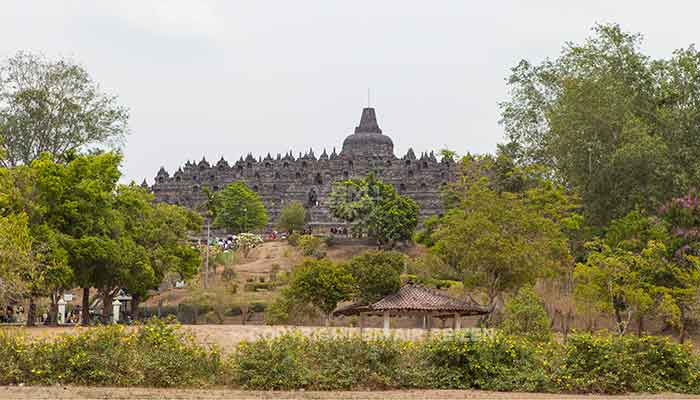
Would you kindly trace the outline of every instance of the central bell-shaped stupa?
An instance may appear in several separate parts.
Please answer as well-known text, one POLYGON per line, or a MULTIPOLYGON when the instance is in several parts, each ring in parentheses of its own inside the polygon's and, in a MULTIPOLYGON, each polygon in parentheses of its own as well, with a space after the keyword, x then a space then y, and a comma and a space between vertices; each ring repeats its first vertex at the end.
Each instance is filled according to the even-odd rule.
POLYGON ((363 109, 360 124, 355 128, 355 132, 347 137, 343 143, 341 154, 352 157, 365 157, 394 158, 393 147, 393 142, 388 136, 384 135, 378 125, 374 108, 368 107, 363 109))

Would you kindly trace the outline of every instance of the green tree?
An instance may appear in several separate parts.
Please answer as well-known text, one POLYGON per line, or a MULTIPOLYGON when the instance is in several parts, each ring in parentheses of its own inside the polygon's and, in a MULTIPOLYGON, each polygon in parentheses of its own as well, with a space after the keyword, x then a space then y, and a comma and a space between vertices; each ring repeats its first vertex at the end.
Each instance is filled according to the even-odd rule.
POLYGON ((306 221, 306 212, 303 204, 299 201, 292 201, 284 207, 281 211, 278 222, 278 230, 285 231, 291 233, 296 231, 300 231, 304 228, 306 221))
POLYGON ((25 295, 29 300, 29 309, 27 315, 27 326, 34 325, 36 318, 36 311, 35 298, 49 296, 50 304, 48 315, 50 324, 57 325, 58 303, 65 290, 71 288, 73 283, 73 272, 68 263, 67 252, 61 244, 61 235, 46 224, 31 227, 32 237, 32 247, 31 262, 19 273, 25 285, 25 295))
POLYGON ((23 163, 28 165, 43 153, 48 153, 57 158, 84 149, 88 146, 117 143, 127 132, 128 110, 117 103, 117 98, 103 92, 82 66, 65 59, 49 60, 39 55, 24 52, 20 52, 0 65, 0 142, 4 142, 5 156, 0 158, 0 163, 6 166, 13 166, 23 163))
POLYGON ((578 263, 575 270, 576 294, 586 304, 594 304, 600 311, 612 315, 615 321, 616 332, 621 335, 625 333, 630 322, 636 319, 640 322, 640 334, 642 328, 641 319, 646 315, 652 315, 655 310, 662 311, 657 307, 664 298, 656 295, 661 292, 654 281, 655 271, 666 269, 665 262, 666 247, 662 243, 650 242, 646 248, 639 253, 628 251, 618 248, 612 248, 599 241, 594 241, 587 244, 592 250, 585 263, 578 263))
POLYGON ((515 296, 505 303, 504 312, 504 317, 500 327, 505 334, 509 335, 525 337, 534 342, 538 342, 551 340, 552 336, 551 327, 551 322, 544 307, 544 303, 532 287, 524 287, 519 290, 515 296))
POLYGON ((412 238, 414 232, 418 224, 419 206, 414 200, 407 196, 396 195, 389 198, 384 198, 377 203, 372 211, 367 217, 367 233, 369 237, 377 240, 380 245, 387 245, 391 246, 396 243, 406 241, 412 238))
POLYGON ((676 306, 678 315, 677 319, 681 343, 685 340, 690 326, 699 324, 700 318, 700 310, 698 306, 700 302, 700 196, 696 193, 691 193, 685 196, 668 201, 660 210, 661 217, 670 227, 671 237, 669 241, 669 248, 672 262, 669 270, 661 271, 659 276, 663 278, 668 289, 665 294, 671 298, 676 306))
POLYGON ((268 222, 268 214, 258 194, 253 191, 243 182, 234 182, 218 193, 218 209, 215 221, 215 225, 225 228, 236 234, 264 228, 268 222))
POLYGON ((693 155, 700 151, 700 121, 697 117, 700 106, 694 99, 700 94, 699 78, 700 54, 694 47, 677 51, 669 60, 653 60, 641 52, 642 36, 623 32, 618 25, 597 25, 591 37, 581 44, 567 43, 558 58, 535 65, 523 59, 512 71, 509 81, 511 99, 502 104, 502 119, 513 153, 521 163, 542 165, 564 183, 581 193, 587 220, 601 227, 639 206, 650 211, 672 197, 684 193, 692 183, 700 181, 700 169, 693 155))
POLYGON ((637 333, 642 335, 645 320, 652 317, 660 318, 669 324, 680 328, 682 337, 686 320, 682 322, 682 308, 686 305, 684 295, 695 292, 699 277, 695 267, 691 265, 686 269, 672 257, 673 251, 667 245, 673 241, 668 229, 668 223, 659 219, 636 210, 629 213, 624 217, 614 220, 603 236, 586 243, 587 254, 584 262, 577 264, 575 272, 577 301, 584 307, 595 306, 599 311, 612 315, 615 321, 617 334, 625 333, 630 322, 637 321, 637 333))
POLYGON ((22 165, 3 172, 0 185, 10 188, 0 196, 0 209, 5 213, 25 213, 28 217, 32 241, 31 268, 25 268, 22 274, 30 301, 35 297, 49 295, 52 303, 50 315, 55 316, 56 302, 64 290, 76 284, 83 288, 83 322, 87 323, 90 304, 89 288, 97 288, 103 300, 105 315, 110 311, 111 298, 119 289, 126 288, 133 294, 136 305, 152 289, 157 288, 167 272, 177 272, 186 278, 197 270, 199 259, 197 251, 192 249, 187 239, 187 232, 201 229, 201 217, 180 207, 154 203, 152 194, 135 185, 118 185, 120 156, 110 153, 75 157, 66 163, 59 163, 45 155, 28 166, 22 165))
POLYGON ((31 266, 31 237, 26 214, 11 214, 7 216, 0 216, 0 304, 5 304, 9 300, 18 300, 18 295, 24 291, 24 286, 20 277, 20 273, 31 266))
POLYGON ((318 260, 308 259, 295 267, 292 273, 289 287, 285 294, 286 299, 302 304, 310 304, 322 312, 328 322, 331 313, 341 301, 350 300, 353 293, 354 285, 353 277, 345 268, 325 259, 318 260))
POLYGON ((112 153, 77 156, 68 163, 57 163, 48 156, 44 156, 30 165, 36 176, 35 189, 42 214, 41 218, 53 229, 61 234, 61 244, 65 247, 75 283, 83 289, 82 318, 84 324, 89 322, 89 288, 100 287, 109 276, 110 268, 117 258, 122 244, 115 235, 114 195, 120 175, 119 168, 122 156, 112 153))
POLYGON ((29 232, 30 251, 25 266, 19 271, 24 290, 21 294, 30 301, 27 317, 27 325, 34 325, 36 314, 35 297, 49 296, 51 303, 49 310, 49 323, 56 323, 57 302, 64 290, 70 287, 73 278, 72 271, 68 265, 62 232, 54 226, 52 213, 55 197, 49 192, 59 186, 55 181, 49 185, 39 167, 47 157, 28 166, 24 165, 9 169, 3 169, 0 173, 0 206, 0 211, 9 217, 13 214, 26 216, 29 232))
POLYGON ((112 292, 124 287, 132 297, 132 317, 136 317, 139 303, 148 297, 149 293, 158 288, 168 273, 177 273, 183 281, 197 274, 201 262, 199 251, 191 246, 187 236, 191 233, 201 231, 202 219, 199 215, 182 207, 161 203, 155 204, 153 195, 135 184, 118 186, 115 202, 115 209, 121 216, 123 224, 120 235, 133 243, 133 250, 139 258, 130 260, 123 279, 118 280, 112 288, 112 292))
MULTIPOLYGON (((563 232, 561 223, 556 216, 544 212, 543 205, 532 201, 531 192, 520 193, 500 192, 494 190, 488 177, 463 174, 445 191, 449 208, 431 237, 435 243, 430 252, 465 281, 465 287, 479 287, 484 289, 492 306, 496 305, 496 300, 503 292, 514 291, 523 286, 534 283, 535 279, 564 269, 571 261, 566 237, 563 232)), ((470 171, 473 161, 465 157, 463 161, 465 171, 470 171)))
POLYGON ((399 195, 393 186, 376 179, 374 175, 370 174, 365 178, 357 178, 335 183, 330 198, 330 209, 334 217, 338 218, 352 224, 353 231, 359 235, 365 234, 374 239, 381 245, 393 245, 394 243, 411 239, 418 222, 419 207, 415 201, 408 197, 399 195))
POLYGON ((406 256, 398 252, 374 251, 370 251, 354 257, 345 264, 345 267, 352 276, 354 280, 355 286, 354 293, 355 301, 365 304, 370 304, 375 302, 387 295, 398 291, 401 283, 400 275, 404 271, 406 260, 406 256))

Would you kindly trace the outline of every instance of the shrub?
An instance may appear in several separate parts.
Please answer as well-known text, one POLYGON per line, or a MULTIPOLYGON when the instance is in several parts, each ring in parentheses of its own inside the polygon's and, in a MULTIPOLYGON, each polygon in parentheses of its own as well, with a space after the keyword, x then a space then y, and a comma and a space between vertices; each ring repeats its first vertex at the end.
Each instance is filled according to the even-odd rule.
POLYGON ((244 285, 244 291, 247 292, 253 292, 261 290, 270 290, 275 288, 275 283, 273 282, 249 282, 244 285))
POLYGON ((227 251, 219 252, 214 258, 214 265, 221 265, 227 268, 232 267, 239 263, 239 256, 236 252, 225 250, 227 251))
POLYGON ((429 387, 443 389, 467 389, 471 388, 488 390, 511 391, 547 391, 549 387, 549 372, 546 367, 543 347, 534 346, 530 341, 499 335, 476 338, 472 334, 459 334, 439 336, 430 339, 420 348, 424 371, 424 378, 419 383, 421 387, 429 387))
POLYGON ((277 226, 282 231, 293 232, 302 230, 304 227, 306 219, 306 211, 303 205, 300 201, 292 201, 292 202, 283 207, 280 213, 277 226))
POLYGON ((301 251, 302 255, 309 257, 322 258, 325 256, 325 252, 323 252, 322 247, 323 243, 321 238, 311 235, 302 235, 298 241, 298 247, 301 251))
POLYGON ((700 392, 700 367, 698 356, 692 352, 690 347, 670 342, 668 338, 648 336, 647 337, 580 334, 568 337, 562 357, 562 365, 556 378, 562 390, 586 393, 666 392, 700 392))
POLYGON ((552 336, 550 319, 547 314, 542 301, 535 291, 530 287, 524 287, 519 290, 516 296, 505 304, 504 317, 500 327, 505 335, 522 336, 527 338, 534 342, 551 340, 552 336))
POLYGON ((376 388, 399 387, 403 368, 405 342, 390 338, 384 338, 365 340, 355 335, 332 337, 323 335, 308 337, 302 336, 298 331, 273 338, 262 338, 252 342, 242 342, 230 359, 233 381, 244 388, 259 390, 291 390, 300 389, 323 390, 338 390, 362 387, 376 388))
POLYGON ((346 269, 353 276, 355 283, 355 294, 356 300, 368 304, 372 303, 391 293, 397 292, 401 284, 400 275, 404 268, 406 257, 401 253, 390 251, 369 251, 354 257, 345 264, 346 269))
POLYGON ((12 333, 8 331, 0 330, 0 385, 8 385, 23 382, 22 354, 27 354, 26 345, 26 338, 12 333))
POLYGON ((157 320, 150 321, 132 332, 119 325, 101 326, 85 330, 76 335, 66 335, 51 339, 32 339, 0 333, 0 385, 23 383, 47 385, 57 384, 170 387, 215 384, 221 380, 223 371, 219 354, 216 349, 208 349, 195 343, 192 337, 182 334, 177 327, 157 320))
POLYGON ((326 247, 331 247, 335 245, 336 243, 336 239, 334 235, 327 235, 322 237, 322 240, 326 247))
POLYGON ((232 266, 225 266, 221 277, 223 281, 227 283, 228 284, 234 283, 237 277, 237 274, 235 270, 232 266))
POLYGON ((593 393, 662 392, 700 393, 700 357, 688 346, 671 343, 667 338, 578 334, 570 335, 566 344, 534 343, 526 338, 501 335, 475 336, 462 333, 435 335, 423 340, 411 341, 387 337, 363 338, 357 335, 331 336, 325 335, 303 336, 298 332, 288 332, 278 337, 263 337, 253 341, 244 341, 223 361, 217 349, 196 344, 192 337, 178 327, 155 319, 133 329, 117 325, 101 326, 83 330, 74 335, 35 339, 0 331, 0 385, 28 384, 39 385, 67 384, 84 385, 183 387, 223 385, 260 390, 292 390, 297 389, 330 390, 407 388, 466 389, 593 393))
POLYGON ((265 311, 267 307, 267 303, 255 302, 250 304, 250 310, 251 312, 260 313, 265 312, 265 311))
POLYGON ((299 239, 301 238, 301 234, 297 233, 299 232, 295 232, 291 234, 290 234, 287 239, 288 242, 291 246, 296 247, 298 246, 299 239))
POLYGON ((242 314, 242 310, 240 306, 233 306, 225 311, 224 315, 230 317, 234 317, 239 316, 242 314))

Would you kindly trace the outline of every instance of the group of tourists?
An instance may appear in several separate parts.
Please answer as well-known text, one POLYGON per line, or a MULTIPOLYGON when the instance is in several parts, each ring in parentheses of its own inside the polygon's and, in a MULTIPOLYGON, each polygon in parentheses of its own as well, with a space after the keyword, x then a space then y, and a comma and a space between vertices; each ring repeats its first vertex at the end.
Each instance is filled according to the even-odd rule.
POLYGON ((341 227, 335 228, 337 227, 332 227, 330 230, 331 234, 338 235, 346 236, 348 235, 348 231, 347 227, 341 227))

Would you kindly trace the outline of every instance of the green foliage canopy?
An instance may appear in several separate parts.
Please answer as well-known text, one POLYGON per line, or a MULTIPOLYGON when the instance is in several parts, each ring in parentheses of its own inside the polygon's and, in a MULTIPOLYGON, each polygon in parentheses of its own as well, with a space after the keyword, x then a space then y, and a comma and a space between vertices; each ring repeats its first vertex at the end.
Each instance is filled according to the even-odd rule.
POLYGON ((387 295, 398 291, 401 283, 400 276, 404 270, 406 261, 406 256, 398 252, 388 251, 370 251, 354 257, 345 264, 345 267, 352 276, 354 280, 354 293, 355 301, 365 304, 370 304, 377 301, 387 295))
POLYGON ((0 216, 0 303, 4 303, 9 300, 15 298, 17 293, 21 293, 23 290, 22 280, 20 278, 21 272, 30 268, 32 263, 31 250, 31 237, 26 214, 11 214, 7 216, 0 216))
POLYGON ((215 225, 222 227, 229 230, 235 234, 260 229, 266 226, 268 222, 268 214, 258 194, 253 191, 243 182, 234 182, 218 193, 218 208, 215 219, 215 225))
POLYGON ((356 178, 335 183, 330 198, 330 209, 334 217, 341 219, 352 224, 352 228, 356 234, 366 234, 377 241, 382 245, 389 245, 412 238, 413 233, 418 223, 419 207, 415 201, 406 196, 399 195, 393 186, 376 179, 374 175, 370 174, 365 178, 356 178))
POLYGON ((515 193, 495 190, 490 179, 474 164, 479 162, 466 157, 462 161, 462 172, 455 183, 446 189, 445 197, 448 201, 448 209, 437 227, 433 229, 431 254, 463 278, 466 286, 484 288, 491 304, 504 291, 516 291, 522 285, 533 284, 536 278, 559 271, 571 261, 566 236, 561 229, 566 207, 561 206, 559 196, 552 196, 555 200, 533 201, 542 198, 543 189, 515 193), (558 212, 544 212, 551 209, 558 212))
POLYGON ((676 51, 669 60, 653 60, 641 52, 642 37, 625 32, 617 25, 596 25, 590 38, 581 44, 566 43, 559 57, 536 65, 524 60, 514 67, 508 82, 511 90, 511 99, 502 104, 502 121, 514 152, 521 163, 544 165, 555 176, 581 193, 587 220, 602 226, 636 208, 654 209, 672 197, 685 193, 693 183, 700 181, 700 168, 695 158, 700 151, 700 105, 696 100, 700 94, 700 54, 693 46, 676 51))
POLYGON ((307 303, 314 306, 327 316, 334 310, 339 302, 351 299, 353 291, 353 277, 345 268, 326 259, 317 260, 308 259, 294 268, 286 297, 301 303, 307 303))
POLYGON ((520 336, 525 337, 534 342, 547 341, 552 338, 551 323, 542 301, 535 291, 530 287, 524 287, 519 290, 515 296, 505 303, 504 313, 504 317, 500 327, 504 334, 511 336, 520 336))
POLYGON ((299 201, 292 201, 283 207, 280 214, 278 222, 278 229, 287 232, 292 233, 296 231, 300 231, 304 228, 306 221, 306 212, 303 204, 299 201))
POLYGON ((127 133, 128 110, 117 103, 117 98, 103 92, 82 66, 66 59, 48 60, 42 56, 25 52, 20 52, 5 61, 0 67, 0 142, 4 142, 5 154, 0 159, 0 165, 15 166, 22 163, 27 165, 38 159, 42 153, 47 153, 56 159, 63 158, 90 145, 115 144, 127 133))
POLYGON ((667 323, 680 329, 682 338, 691 317, 690 311, 698 298, 698 284, 700 284, 700 275, 695 265, 684 265, 673 260, 671 251, 666 244, 672 243, 667 224, 655 217, 648 216, 638 211, 633 211, 624 217, 613 221, 604 237, 595 239, 585 244, 589 252, 585 261, 577 264, 575 270, 576 296, 583 305, 592 304, 601 311, 613 315, 616 325, 616 329, 619 334, 624 334, 631 319, 638 322, 638 330, 641 335, 643 319, 650 317, 659 317, 667 323))

